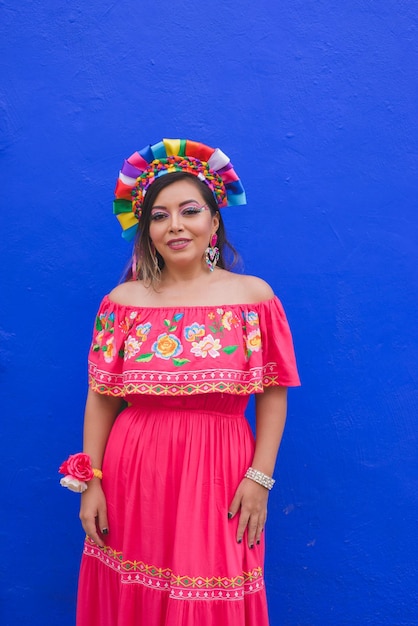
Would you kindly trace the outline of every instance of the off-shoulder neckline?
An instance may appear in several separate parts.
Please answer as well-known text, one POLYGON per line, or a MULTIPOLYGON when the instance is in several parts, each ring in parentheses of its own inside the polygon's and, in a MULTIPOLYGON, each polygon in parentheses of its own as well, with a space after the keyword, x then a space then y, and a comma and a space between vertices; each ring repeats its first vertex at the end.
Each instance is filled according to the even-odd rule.
POLYGON ((153 311, 166 310, 196 310, 227 308, 240 308, 252 306, 253 307, 257 307, 270 304, 275 301, 278 301, 278 297, 275 294, 273 297, 257 302, 235 303, 234 304, 228 303, 204 305, 183 305, 151 306, 132 305, 122 304, 110 299, 109 294, 104 296, 102 303, 106 301, 106 302, 113 306, 128 309, 137 309, 153 311))

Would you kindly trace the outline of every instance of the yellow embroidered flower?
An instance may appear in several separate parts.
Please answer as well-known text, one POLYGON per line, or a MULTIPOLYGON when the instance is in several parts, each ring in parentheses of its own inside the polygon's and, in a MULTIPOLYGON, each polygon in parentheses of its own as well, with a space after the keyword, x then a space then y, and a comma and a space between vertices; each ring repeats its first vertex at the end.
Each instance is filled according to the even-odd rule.
POLYGON ((98 332, 96 336, 95 341, 98 346, 101 346, 104 334, 104 330, 102 330, 98 332))
POLYGON ((258 352, 261 348, 261 335, 260 330, 259 328, 250 332, 246 338, 246 341, 247 349, 252 352, 258 352))
POLYGON ((112 362, 114 357, 115 350, 114 343, 114 336, 111 336, 106 342, 106 347, 103 347, 104 357, 105 361, 108 363, 112 362))
POLYGON ((208 312, 208 316, 212 321, 215 317, 215 313, 211 312, 209 314, 208 312))
POLYGON ((144 342, 147 340, 147 336, 151 329, 151 324, 149 323, 143 323, 145 324, 141 324, 136 327, 136 334, 139 339, 139 341, 144 342))
POLYGON ((159 336, 152 346, 152 350, 157 357, 167 360, 180 354, 183 352, 183 348, 179 340, 175 335, 163 333, 159 335, 159 336))
POLYGON ((233 311, 228 311, 223 314, 221 324, 222 322, 222 326, 226 329, 230 331, 232 326, 237 327, 239 324, 239 319, 231 312, 233 311))
POLYGON ((221 349, 221 345, 219 339, 214 339, 212 335, 210 334, 204 337, 200 342, 193 342, 193 346, 190 352, 205 359, 209 355, 214 358, 220 356, 219 350, 221 349))
POLYGON ((131 327, 132 322, 130 321, 128 317, 124 317, 126 318, 120 322, 119 325, 120 330, 125 334, 127 334, 129 331, 131 327))
POLYGON ((253 311, 249 311, 246 315, 246 317, 247 321, 250 326, 258 326, 259 324, 259 318, 257 313, 253 311))
POLYGON ((204 325, 200 325, 196 322, 188 326, 184 329, 184 335, 187 341, 192 342, 196 340, 197 338, 202 337, 205 335, 205 327, 204 325))

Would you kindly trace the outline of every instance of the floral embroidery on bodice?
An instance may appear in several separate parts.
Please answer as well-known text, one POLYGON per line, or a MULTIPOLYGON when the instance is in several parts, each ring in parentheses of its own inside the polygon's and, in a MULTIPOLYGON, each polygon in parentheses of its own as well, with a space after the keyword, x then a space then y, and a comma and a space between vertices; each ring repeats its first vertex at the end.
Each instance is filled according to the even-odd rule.
POLYGON ((243 394, 262 392, 264 387, 272 385, 299 385, 290 333, 282 306, 277 298, 257 304, 204 307, 133 307, 116 304, 106 296, 103 300, 97 315, 89 359, 89 383, 92 389, 101 393, 123 397, 134 394, 169 395, 188 395, 216 392, 243 394))

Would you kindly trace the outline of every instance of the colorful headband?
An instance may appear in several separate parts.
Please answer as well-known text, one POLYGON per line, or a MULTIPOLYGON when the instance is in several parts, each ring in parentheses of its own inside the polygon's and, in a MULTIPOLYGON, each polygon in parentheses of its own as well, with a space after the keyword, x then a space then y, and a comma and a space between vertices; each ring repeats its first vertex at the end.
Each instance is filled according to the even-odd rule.
POLYGON ((130 156, 123 164, 116 184, 113 211, 123 228, 122 237, 129 241, 134 238, 141 214, 144 198, 148 188, 157 178, 165 174, 177 171, 183 171, 195 175, 210 188, 220 208, 226 206, 246 204, 245 191, 228 157, 219 148, 215 149, 201 143, 183 139, 164 139, 157 144, 148 146, 130 156))

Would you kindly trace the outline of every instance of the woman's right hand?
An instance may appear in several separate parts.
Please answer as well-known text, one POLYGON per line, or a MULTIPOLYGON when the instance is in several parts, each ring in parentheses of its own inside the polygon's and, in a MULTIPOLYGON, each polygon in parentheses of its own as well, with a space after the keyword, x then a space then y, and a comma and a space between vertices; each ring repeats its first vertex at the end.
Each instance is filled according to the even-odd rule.
POLYGON ((101 486, 100 479, 94 477, 89 483, 86 491, 81 496, 81 504, 79 516, 84 530, 89 538, 100 547, 104 547, 104 542, 101 535, 106 535, 108 531, 107 509, 105 496, 101 486))

